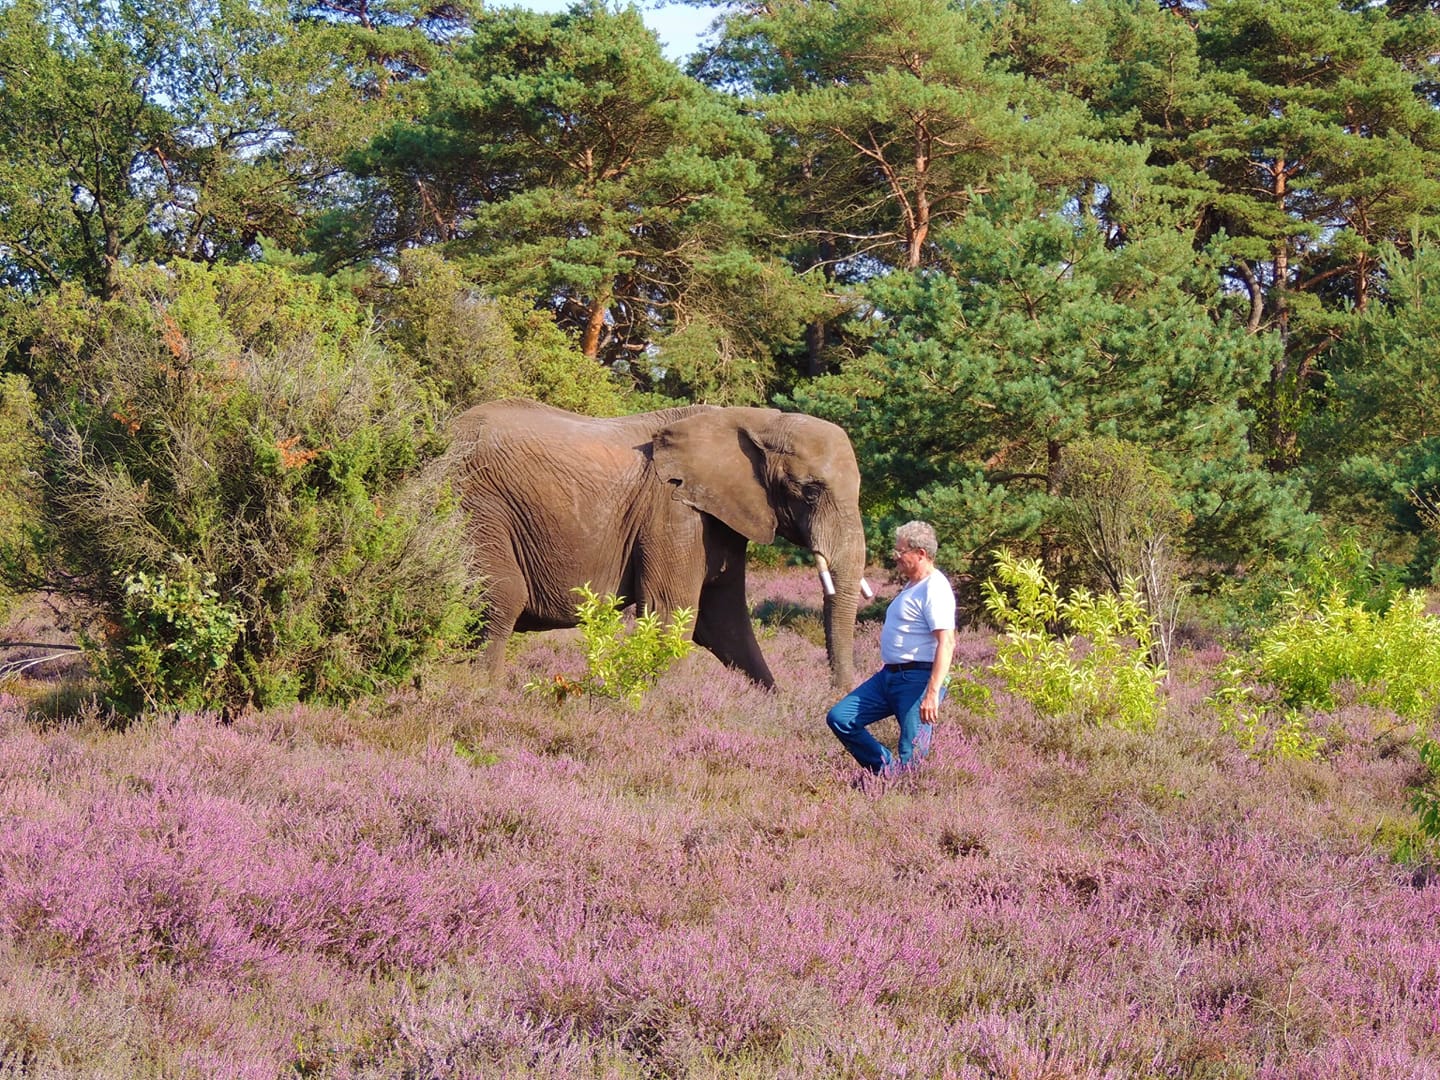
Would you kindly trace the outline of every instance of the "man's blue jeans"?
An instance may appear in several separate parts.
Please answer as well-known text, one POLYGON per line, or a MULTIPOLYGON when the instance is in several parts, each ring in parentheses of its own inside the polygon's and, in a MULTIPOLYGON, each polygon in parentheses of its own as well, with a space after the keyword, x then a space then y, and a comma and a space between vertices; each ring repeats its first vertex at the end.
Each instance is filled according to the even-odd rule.
MULTIPOLYGON (((915 752, 915 744, 921 728, 920 706, 932 672, 920 669, 889 671, 882 668, 832 707, 827 716, 827 724, 853 757, 865 768, 877 773, 897 759, 901 765, 909 765, 915 752), (898 718, 900 731, 898 746, 894 755, 868 732, 868 726, 893 715, 898 718)), ((940 694, 942 701, 945 695, 943 687, 940 694)))

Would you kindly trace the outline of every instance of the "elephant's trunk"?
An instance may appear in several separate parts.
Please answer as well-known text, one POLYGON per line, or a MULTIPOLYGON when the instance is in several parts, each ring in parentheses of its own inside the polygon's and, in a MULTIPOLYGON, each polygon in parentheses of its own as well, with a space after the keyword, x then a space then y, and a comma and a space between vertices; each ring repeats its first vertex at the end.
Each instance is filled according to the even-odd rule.
POLYGON ((815 543, 816 566, 823 579, 829 578, 832 588, 827 590, 824 599, 824 621, 827 654, 831 670, 832 684, 837 688, 847 692, 854 686, 854 635, 856 615, 860 598, 865 549, 863 533, 857 521, 852 528, 840 531, 833 539, 815 543))
MULTIPOLYGON (((836 591, 832 575, 829 570, 828 561, 824 556, 817 553, 815 557, 817 571, 820 579, 824 595, 828 597, 835 595, 836 591)), ((862 576, 859 581, 860 596, 867 600, 872 599, 874 595, 873 590, 866 579, 862 576)))

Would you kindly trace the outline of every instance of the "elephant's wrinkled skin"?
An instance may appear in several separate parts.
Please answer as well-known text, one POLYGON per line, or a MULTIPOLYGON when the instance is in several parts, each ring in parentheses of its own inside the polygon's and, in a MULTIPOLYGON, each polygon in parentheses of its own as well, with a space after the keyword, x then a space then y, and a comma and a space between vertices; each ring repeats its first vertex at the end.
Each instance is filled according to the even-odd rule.
POLYGON ((767 544, 778 534, 828 560, 836 591, 823 604, 832 683, 847 690, 853 685, 853 632, 865 552, 859 508, 859 473, 852 446, 842 429, 818 418, 768 409, 693 406, 609 419, 591 419, 529 401, 507 400, 478 405, 458 418, 455 432, 462 459, 461 489, 474 551, 487 588, 487 662, 493 679, 503 668, 506 641, 512 632, 575 626, 576 587, 587 583, 599 594, 613 593, 667 618, 678 607, 695 610, 694 641, 767 688, 774 680, 755 639, 745 597, 746 540, 767 544))

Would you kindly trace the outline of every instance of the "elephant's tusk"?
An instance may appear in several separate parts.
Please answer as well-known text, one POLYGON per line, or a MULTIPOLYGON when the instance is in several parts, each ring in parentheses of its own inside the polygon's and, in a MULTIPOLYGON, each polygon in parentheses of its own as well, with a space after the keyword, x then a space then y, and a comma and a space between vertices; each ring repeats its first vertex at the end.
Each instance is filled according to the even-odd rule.
POLYGON ((873 598, 875 594, 872 588, 863 576, 859 583, 860 592, 863 597, 868 600, 873 598))
POLYGON ((817 552, 815 555, 816 565, 825 595, 834 596, 836 592, 826 558, 817 552))

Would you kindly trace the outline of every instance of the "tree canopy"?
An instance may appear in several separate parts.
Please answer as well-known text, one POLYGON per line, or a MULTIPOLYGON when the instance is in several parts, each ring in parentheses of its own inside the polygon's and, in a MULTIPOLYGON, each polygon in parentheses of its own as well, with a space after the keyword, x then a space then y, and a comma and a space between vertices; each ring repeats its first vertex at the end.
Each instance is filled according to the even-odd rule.
POLYGON ((1296 534, 1304 514, 1375 532, 1421 579, 1430 571, 1412 501, 1430 496, 1440 449, 1425 417, 1433 323, 1428 285, 1440 222, 1440 19, 1429 4, 1336 0, 768 0, 719 6, 713 41, 683 68, 666 58, 635 7, 584 1, 553 15, 455 0, 204 0, 181 8, 139 0, 0 0, 0 336, 7 375, 34 375, 31 307, 61 289, 111 299, 131 269, 264 262, 321 274, 354 298, 414 385, 448 409, 516 391, 599 412, 679 400, 800 406, 842 422, 860 448, 867 504, 878 529, 900 513, 935 517, 961 556, 1002 538, 1051 544, 1055 479, 1067 446, 1109 437, 1140 448, 1174 486, 1194 567, 1240 566, 1296 534))

